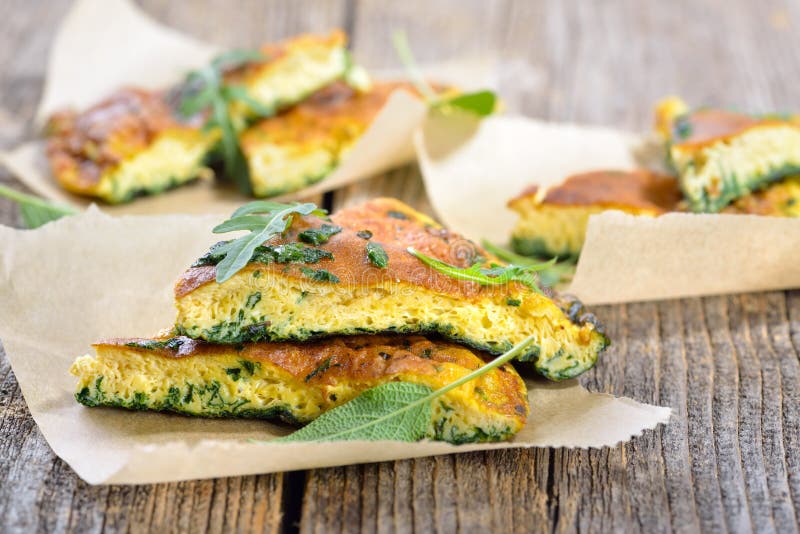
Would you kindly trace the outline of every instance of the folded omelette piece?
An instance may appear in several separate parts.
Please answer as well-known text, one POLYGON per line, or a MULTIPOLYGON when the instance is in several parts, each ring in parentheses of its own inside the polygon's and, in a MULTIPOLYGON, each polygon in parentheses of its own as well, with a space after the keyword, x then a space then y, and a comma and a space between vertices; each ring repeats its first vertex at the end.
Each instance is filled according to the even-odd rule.
POLYGON ((368 91, 358 91, 340 80, 318 91, 302 102, 279 115, 261 120, 245 131, 240 138, 243 151, 247 159, 254 194, 259 197, 267 197, 292 192, 322 180, 340 164, 354 144, 368 128, 393 91, 400 89, 416 94, 412 86, 406 83, 374 82, 368 91))
MULTIPOLYGON (((352 64, 346 47, 347 41, 346 34, 340 30, 334 30, 327 35, 303 34, 278 43, 261 46, 260 52, 264 57, 263 61, 250 62, 225 74, 225 82, 231 85, 241 85, 246 89, 249 96, 268 109, 279 110, 295 104, 306 98, 314 92, 345 76, 352 64)), ((247 121, 257 118, 257 114, 244 103, 239 101, 233 104, 232 115, 242 117, 247 121)))
POLYGON ((539 373, 556 380, 574 377, 593 366, 599 353, 609 344, 592 315, 570 301, 568 315, 546 294, 517 281, 490 286, 452 276, 429 266, 408 251, 408 247, 458 268, 503 263, 470 241, 437 225, 434 221, 395 199, 375 199, 357 207, 340 211, 327 220, 310 216, 296 219, 287 232, 257 248, 247 265, 221 284, 216 281, 216 266, 223 258, 217 245, 185 272, 174 289, 177 312, 175 333, 215 343, 232 344, 256 341, 307 340, 323 336, 389 332, 402 333, 433 333, 497 355, 532 335, 536 342, 520 359, 533 362, 539 373))
POLYGON ((508 203, 509 207, 519 214, 519 218, 512 232, 511 246, 518 254, 541 257, 557 257, 561 260, 577 260, 584 242, 589 216, 608 210, 619 210, 633 215, 656 216, 674 209, 682 196, 675 179, 645 170, 624 171, 601 170, 570 176, 561 184, 548 188, 532 185, 508 203))
MULTIPOLYGON (((107 406, 141 410, 167 411, 197 416, 279 418, 291 423, 307 423, 325 412, 354 398, 367 389, 392 381, 401 381, 428 386, 434 390, 449 384, 483 365, 483 360, 469 349, 449 342, 433 340, 420 336, 351 336, 306 343, 255 343, 238 346, 210 344, 184 337, 153 339, 116 339, 94 344, 96 356, 84 355, 74 362, 70 372, 79 378, 76 399, 86 406, 107 406)), ((443 395, 433 402, 433 418, 426 437, 456 443, 508 440, 524 425, 528 414, 527 390, 523 381, 511 365, 505 365, 443 395)))
POLYGON ((47 153, 52 172, 59 183, 70 192, 100 199, 113 204, 127 202, 140 195, 155 194, 204 176, 210 176, 211 172, 205 165, 206 159, 217 138, 217 133, 201 131, 197 122, 199 117, 183 122, 167 101, 165 93, 133 88, 118 90, 105 100, 83 112, 67 111, 55 114, 49 121, 47 153))
POLYGON ((679 176, 680 185, 691 212, 717 212, 735 200, 785 177, 800 172, 800 119, 789 116, 755 116, 723 110, 706 108, 692 110, 680 99, 672 97, 660 101, 656 108, 656 128, 667 143, 668 159, 679 176))

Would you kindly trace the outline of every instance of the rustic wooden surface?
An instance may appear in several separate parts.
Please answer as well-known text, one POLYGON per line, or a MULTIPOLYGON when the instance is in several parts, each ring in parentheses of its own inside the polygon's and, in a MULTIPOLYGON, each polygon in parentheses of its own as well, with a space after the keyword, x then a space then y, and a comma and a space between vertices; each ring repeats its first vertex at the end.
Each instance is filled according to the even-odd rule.
MULTIPOLYGON (((614 448, 583 451, 542 449, 476 453, 285 474, 132 487, 90 487, 51 453, 31 418, 5 357, 0 363, 0 531, 265 531, 300 530, 304 532, 351 531, 673 531, 794 532, 800 515, 800 291, 602 307, 597 310, 615 344, 583 382, 589 388, 675 408, 673 422, 614 448)), ((560 1, 312 0, 178 2, 146 0, 140 4, 155 17, 199 37, 228 46, 249 46, 296 33, 341 26, 351 33, 356 56, 371 66, 397 65, 388 38, 392 28, 406 28, 420 61, 473 54, 491 54, 503 59, 501 90, 510 108, 536 117, 611 125, 636 130, 648 128, 651 102, 667 93, 679 93, 692 102, 711 103, 762 111, 800 109, 800 3, 787 0, 560 1)), ((47 49, 69 1, 0 0, 0 149, 31 135, 28 123, 40 93, 47 49)), ((416 168, 411 167, 353 186, 326 198, 334 209, 376 195, 393 195, 430 211, 416 168)), ((16 208, 0 200, 0 223, 17 224, 16 208)), ((0 182, 14 182, 1 170, 0 182)))

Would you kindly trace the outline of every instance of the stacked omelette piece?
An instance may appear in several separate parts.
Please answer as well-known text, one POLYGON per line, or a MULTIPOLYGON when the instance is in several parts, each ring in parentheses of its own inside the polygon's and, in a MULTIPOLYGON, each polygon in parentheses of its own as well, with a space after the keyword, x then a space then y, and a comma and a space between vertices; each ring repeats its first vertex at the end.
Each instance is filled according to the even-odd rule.
MULTIPOLYGON (((115 339, 95 344, 96 355, 77 358, 71 370, 79 379, 75 398, 84 405, 176 412, 196 416, 277 418, 300 425, 376 386, 391 381, 411 382, 435 389, 450 384, 531 335, 535 340, 518 363, 554 380, 572 378, 592 367, 609 341, 579 302, 545 293, 517 281, 492 286, 457 279, 422 262, 408 248, 459 268, 503 263, 484 250, 395 199, 378 199, 328 216, 295 216, 287 230, 258 246, 244 267, 219 283, 216 268, 224 258, 224 245, 215 245, 181 276, 175 287, 176 323, 167 334, 153 339, 115 339)), ((436 399, 427 437, 456 443, 509 440, 525 423, 529 410, 525 384, 512 365, 504 365, 436 399)))
MULTIPOLYGON (((253 195, 260 197, 289 193, 323 179, 339 165, 355 142, 367 129, 395 89, 416 93, 410 84, 395 82, 371 82, 363 69, 353 64, 347 48, 347 36, 338 30, 326 35, 300 35, 280 43, 263 45, 257 58, 222 73, 224 84, 247 93, 247 99, 230 101, 229 110, 247 164, 253 195), (263 118, 247 102, 270 113, 263 118)), ((157 194, 200 178, 213 176, 212 165, 218 161, 222 150, 220 128, 213 125, 207 111, 184 117, 180 107, 192 85, 188 82, 167 90, 148 90, 134 87, 122 88, 89 109, 78 112, 70 110, 57 113, 49 120, 47 153, 52 173, 61 186, 72 193, 100 199, 111 204, 126 203, 139 196, 157 194)))

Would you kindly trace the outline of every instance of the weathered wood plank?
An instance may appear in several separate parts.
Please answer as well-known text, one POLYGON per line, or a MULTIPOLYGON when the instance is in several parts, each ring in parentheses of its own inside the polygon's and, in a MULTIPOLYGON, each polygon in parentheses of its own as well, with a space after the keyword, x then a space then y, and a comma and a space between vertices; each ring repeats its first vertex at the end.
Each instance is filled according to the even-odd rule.
MULTIPOLYGON (((588 388, 670 406, 676 411, 671 424, 622 445, 598 451, 540 450, 479 453, 311 471, 307 476, 299 526, 303 532, 346 531, 595 531, 795 531, 800 507, 800 292, 789 292, 607 307, 598 310, 615 342, 600 366, 581 380, 588 388)), ((538 117, 647 129, 653 100, 677 92, 691 101, 767 111, 797 108, 795 82, 800 74, 800 4, 783 0, 724 2, 715 0, 644 3, 626 0, 591 3, 574 1, 404 2, 369 0, 242 2, 234 9, 220 0, 186 3, 143 0, 143 8, 172 25, 225 46, 253 46, 266 39, 338 26, 353 28, 356 56, 370 66, 398 66, 389 36, 392 29, 405 28, 420 62, 497 52, 505 61, 501 90, 509 107, 538 117)), ((277 531, 282 525, 286 476, 263 476, 134 487, 91 487, 78 480, 67 465, 53 456, 32 421, 5 358, 0 366, 0 529, 56 531, 235 530, 277 531)), ((8 147, 29 133, 28 121, 39 95, 46 53, 54 27, 69 3, 8 0, 0 5, 0 69, 0 147, 8 147)), ((410 166, 344 189, 330 199, 335 209, 379 195, 397 197, 432 215, 417 169, 410 166)), ((16 223, 15 207, 0 199, 0 223, 16 223)))
POLYGON ((707 531, 715 531, 725 528, 724 516, 717 473, 717 457, 715 448, 710 440, 712 433, 708 430, 714 428, 712 400, 714 375, 713 362, 707 324, 700 299, 692 299, 685 302, 682 313, 685 351, 687 363, 687 406, 689 453, 692 477, 695 487, 696 508, 701 528, 707 531))
POLYGON ((688 410, 687 381, 688 365, 683 332, 681 307, 672 302, 657 303, 659 319, 659 343, 663 349, 660 370, 659 392, 661 405, 671 407, 673 411, 672 419, 661 431, 662 439, 661 443, 665 466, 665 484, 670 506, 670 521, 674 529, 683 532, 691 532, 699 530, 699 521, 695 497, 695 487, 691 477, 689 445, 687 438, 688 428, 688 410))
POLYGON ((740 392, 739 405, 740 409, 739 436, 746 490, 753 524, 775 531, 769 507, 769 498, 762 447, 762 403, 763 389, 762 385, 761 356, 754 345, 753 337, 748 320, 758 303, 751 299, 729 297, 732 336, 737 350, 740 382, 740 392))
POLYGON ((788 486, 781 412, 783 408, 783 383, 781 359, 795 356, 791 353, 782 357, 776 351, 771 338, 768 315, 780 310, 784 302, 783 295, 771 293, 743 296, 753 345, 760 364, 760 380, 762 388, 760 421, 761 431, 760 450, 763 460, 767 491, 764 504, 771 515, 772 522, 777 532, 788 532, 797 527, 798 521, 793 508, 788 486))
MULTIPOLYGON (((738 408, 739 380, 736 351, 729 331, 728 302, 724 297, 706 300, 704 311, 708 321, 714 358, 714 388, 713 392, 715 428, 737 428, 739 415, 738 408)), ((733 531, 747 530, 751 525, 751 518, 748 510, 738 437, 732 432, 714 432, 714 439, 719 461, 717 467, 720 485, 723 490, 721 496, 728 528, 733 531)))
POLYGON ((783 379, 782 390, 784 396, 783 407, 783 422, 784 444, 786 448, 786 461, 790 491, 796 517, 800 518, 800 291, 786 292, 785 308, 770 313, 770 329, 773 334, 772 339, 776 346, 780 347, 781 359, 781 370, 783 379))

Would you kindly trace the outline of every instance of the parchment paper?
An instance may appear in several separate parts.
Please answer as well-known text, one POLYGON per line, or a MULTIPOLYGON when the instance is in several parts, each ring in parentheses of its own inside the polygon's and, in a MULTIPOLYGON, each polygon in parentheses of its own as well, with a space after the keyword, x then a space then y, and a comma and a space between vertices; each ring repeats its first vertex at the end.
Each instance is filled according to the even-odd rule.
POLYGON ((453 446, 443 443, 347 442, 343 443, 265 444, 249 443, 250 438, 265 440, 288 433, 288 427, 261 421, 203 419, 79 406, 73 397, 76 379, 67 373, 73 358, 90 351, 90 342, 106 337, 151 335, 174 322, 172 287, 178 275, 216 239, 209 229, 220 220, 216 217, 176 215, 111 217, 92 207, 86 213, 54 222, 32 231, 0 227, 0 338, 32 415, 54 452, 90 483, 146 483, 273 472, 497 448, 542 446, 597 447, 613 445, 669 419, 670 409, 637 403, 633 400, 586 392, 576 381, 557 384, 529 380, 532 413, 525 428, 512 442, 494 445, 453 446))
MULTIPOLYGON (((182 34, 151 19, 128 0, 77 0, 59 28, 50 55, 44 92, 36 113, 37 126, 41 126, 53 111, 71 106, 81 110, 99 101, 114 90, 123 86, 165 87, 180 80, 188 71, 206 64, 220 49, 182 34)), ((396 91, 336 171, 317 184, 278 199, 311 197, 412 161, 415 156, 411 137, 424 119, 426 105, 406 91, 396 91)), ((233 189, 208 180, 185 186, 159 196, 142 198, 121 206, 101 206, 105 210, 114 214, 203 213, 228 213, 249 199, 233 189)), ((36 193, 48 199, 82 208, 91 204, 90 200, 69 193, 60 188, 51 174, 44 151, 45 141, 35 140, 0 154, 0 162, 36 193)), ((435 79, 467 88, 475 86, 479 80, 488 82, 489 63, 483 59, 425 67, 425 71, 439 77, 435 79)), ((376 79, 390 79, 387 74, 396 74, 391 79, 403 78, 402 72, 374 72, 376 79)))
MULTIPOLYGON (((615 303, 800 287, 800 219, 742 215, 670 214, 656 218, 631 216, 614 210, 590 217, 586 240, 573 280, 567 291, 580 297, 586 304, 615 303)), ((428 196, 441 221, 451 228, 477 240, 484 238, 500 244, 508 243, 517 215, 505 205, 529 184, 556 185, 575 172, 603 169, 630 169, 641 165, 661 170, 663 156, 652 139, 612 129, 544 122, 517 116, 494 116, 479 122, 467 117, 431 117, 414 138, 428 196)))

